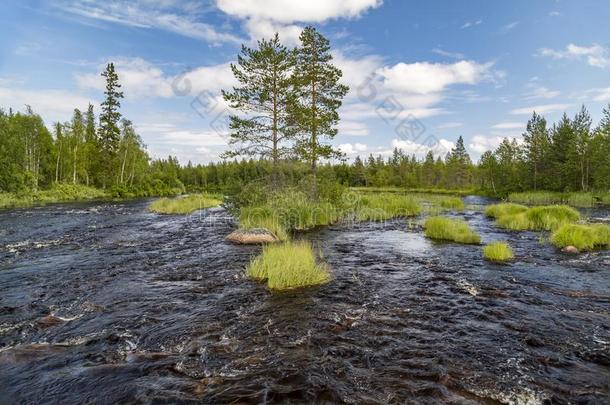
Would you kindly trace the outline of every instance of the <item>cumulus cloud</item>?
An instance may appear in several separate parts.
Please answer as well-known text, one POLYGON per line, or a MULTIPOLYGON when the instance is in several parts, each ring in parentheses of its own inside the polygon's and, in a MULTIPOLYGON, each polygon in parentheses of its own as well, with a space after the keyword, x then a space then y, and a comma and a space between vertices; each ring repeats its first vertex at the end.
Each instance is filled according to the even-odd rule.
POLYGON ((30 105, 34 111, 42 116, 49 124, 56 121, 65 121, 70 118, 75 107, 85 111, 89 103, 97 104, 96 101, 84 96, 79 95, 69 91, 48 89, 32 90, 4 87, 0 87, 0 105, 7 108, 12 108, 17 111, 23 111, 26 105, 30 105))
POLYGON ((408 154, 413 154, 418 157, 423 157, 431 150, 435 156, 443 156, 455 147, 455 143, 444 138, 438 139, 434 136, 430 136, 420 143, 414 141, 401 139, 393 139, 391 143, 392 148, 397 148, 408 154))
POLYGON ((473 151, 479 154, 481 154, 489 150, 495 150, 506 137, 500 136, 492 136, 476 135, 472 137, 471 141, 468 146, 473 151))
POLYGON ((369 136, 369 128, 365 123, 356 121, 350 121, 343 119, 338 123, 338 134, 342 136, 369 136))
POLYGON ((592 89, 587 92, 589 95, 593 96, 593 100, 601 102, 605 102, 610 101, 610 87, 605 87, 607 88, 600 88, 592 89))
POLYGON ((267 0, 263 6, 260 1, 254 0, 217 0, 217 5, 219 9, 228 14, 241 18, 253 18, 263 20, 270 20, 283 23, 302 22, 323 22, 330 19, 343 18, 356 18, 369 9, 378 7, 382 4, 382 0, 309 0, 305 1, 299 0, 267 0))
MULTIPOLYGON (((229 63, 199 67, 178 75, 168 75, 159 67, 141 58, 116 58, 113 62, 121 83, 126 98, 141 98, 152 97, 169 98, 181 95, 190 94, 194 95, 205 90, 216 93, 223 89, 229 88, 236 83, 231 71, 229 63)), ((106 66, 106 63, 99 65, 96 73, 79 73, 74 76, 78 87, 85 89, 94 89, 103 92, 105 84, 104 79, 100 74, 106 66)))
POLYGON ((556 50, 548 48, 543 48, 539 49, 538 54, 541 56, 550 57, 554 59, 563 59, 584 60, 591 66, 601 68, 605 68, 610 67, 610 58, 608 55, 608 49, 600 45, 595 43, 590 46, 579 46, 571 43, 563 50, 556 50))
POLYGON ((366 152, 368 150, 368 146, 366 144, 358 143, 353 144, 349 143, 346 143, 338 145, 338 149, 342 151, 345 155, 351 156, 366 152))
POLYGON ((539 105, 533 106, 514 109, 511 112, 511 114, 516 115, 531 115, 534 111, 539 114, 549 113, 554 112, 560 111, 564 111, 572 106, 571 104, 546 104, 544 105, 539 105))
POLYGON ((490 63, 482 64, 472 61, 460 61, 452 64, 447 64, 423 62, 419 62, 408 64, 402 62, 390 67, 385 67, 378 70, 378 73, 383 77, 385 86, 392 89, 420 94, 428 94, 442 91, 447 87, 454 84, 475 84, 482 80, 489 72, 492 65, 490 63))

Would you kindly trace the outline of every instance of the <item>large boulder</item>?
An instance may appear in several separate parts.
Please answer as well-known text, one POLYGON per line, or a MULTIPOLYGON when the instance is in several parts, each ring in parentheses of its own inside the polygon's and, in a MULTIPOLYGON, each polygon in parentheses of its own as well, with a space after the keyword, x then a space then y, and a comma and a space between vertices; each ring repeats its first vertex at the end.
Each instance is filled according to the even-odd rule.
POLYGON ((278 237, 272 232, 267 229, 263 228, 253 228, 249 229, 240 229, 236 230, 227 236, 226 239, 234 243, 241 244, 257 244, 274 243, 280 241, 278 237))
POLYGON ((563 248, 562 247, 562 252, 570 254, 578 254, 580 253, 578 249, 574 246, 567 246, 563 248))

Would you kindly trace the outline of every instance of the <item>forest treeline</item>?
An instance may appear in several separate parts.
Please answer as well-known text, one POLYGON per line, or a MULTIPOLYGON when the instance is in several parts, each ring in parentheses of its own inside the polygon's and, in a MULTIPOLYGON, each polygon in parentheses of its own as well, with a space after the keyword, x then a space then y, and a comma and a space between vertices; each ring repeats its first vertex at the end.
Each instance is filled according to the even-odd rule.
POLYGON ((329 41, 314 28, 308 27, 301 32, 301 45, 291 50, 282 45, 277 34, 272 39, 259 41, 254 49, 243 46, 236 64, 230 65, 238 85, 221 93, 237 113, 230 117, 229 149, 222 155, 223 161, 201 165, 180 165, 177 158, 151 159, 141 138, 130 121, 120 113, 122 94, 118 74, 110 62, 102 74, 106 81, 105 96, 97 114, 92 104, 84 110, 75 109, 71 120, 47 128, 42 118, 29 107, 23 112, 0 110, 0 192, 24 194, 65 184, 88 186, 105 190, 108 194, 122 197, 178 194, 187 191, 236 192, 248 183, 296 184, 308 176, 348 186, 462 189, 475 189, 501 197, 511 192, 531 190, 570 191, 610 190, 610 106, 604 109, 601 122, 595 126, 585 106, 572 118, 565 115, 557 123, 549 124, 544 117, 535 113, 527 123, 522 142, 507 138, 495 150, 485 152, 477 163, 472 161, 460 136, 452 150, 442 156, 429 152, 422 159, 395 148, 390 156, 363 156, 347 162, 330 141, 336 136, 340 105, 349 88, 341 83, 342 72, 333 65, 329 41))

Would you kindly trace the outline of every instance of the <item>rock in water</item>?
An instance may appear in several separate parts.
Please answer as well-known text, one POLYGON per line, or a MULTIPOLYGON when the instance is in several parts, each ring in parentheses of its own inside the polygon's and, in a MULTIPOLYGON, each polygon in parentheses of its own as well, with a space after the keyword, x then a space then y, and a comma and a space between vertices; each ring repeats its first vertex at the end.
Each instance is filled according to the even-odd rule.
POLYGON ((574 246, 567 246, 562 249, 562 252, 572 254, 576 254, 580 253, 578 249, 574 246))
POLYGON ((227 236, 226 239, 232 242, 240 244, 257 244, 272 243, 279 242, 279 238, 272 232, 267 229, 263 228, 254 228, 250 229, 240 229, 236 230, 227 236))

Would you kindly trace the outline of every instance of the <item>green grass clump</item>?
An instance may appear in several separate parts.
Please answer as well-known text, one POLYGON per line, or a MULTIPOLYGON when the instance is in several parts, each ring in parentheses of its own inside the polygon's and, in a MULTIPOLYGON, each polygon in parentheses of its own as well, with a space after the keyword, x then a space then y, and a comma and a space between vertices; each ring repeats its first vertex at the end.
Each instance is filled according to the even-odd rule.
POLYGON ((527 211, 527 207, 523 205, 511 203, 501 203, 487 206, 485 210, 485 214, 486 216, 498 219, 502 216, 509 215, 513 215, 521 213, 527 211))
POLYGON ((246 270, 248 276, 257 280, 266 280, 269 288, 273 290, 285 290, 327 283, 330 279, 330 272, 327 264, 318 262, 310 242, 298 241, 300 242, 289 242, 279 245, 266 245, 263 249, 262 254, 251 261, 246 270))
POLYGON ((174 198, 164 198, 158 199, 149 204, 148 208, 150 211, 162 214, 188 214, 198 210, 212 207, 220 205, 223 202, 215 196, 204 194, 195 194, 182 197, 174 198))
POLYGON ((565 205, 559 205, 539 206, 528 208, 522 205, 509 203, 491 205, 487 207, 485 212, 487 216, 495 218, 497 225, 503 228, 513 230, 554 230, 564 224, 574 222, 580 219, 580 213, 575 209, 565 205))
POLYGON ((457 197, 443 197, 440 201, 440 207, 447 209, 462 211, 465 207, 464 203, 462 199, 457 197))
POLYGON ((261 207, 242 207, 239 216, 239 227, 243 229, 264 228, 273 233, 279 240, 283 241, 288 240, 288 233, 280 220, 279 216, 274 215, 273 210, 267 206, 261 207))
POLYGON ((466 221, 458 219, 454 219, 438 216, 427 218, 424 227, 426 237, 438 240, 452 241, 467 244, 480 244, 480 236, 471 230, 466 221))
POLYGON ((513 259, 514 257, 512 250, 509 245, 505 242, 494 242, 487 245, 483 248, 483 254, 485 259, 494 262, 506 262, 513 259))
POLYGON ((530 229, 535 230, 553 230, 564 224, 574 222, 580 219, 580 213, 575 209, 565 205, 553 205, 549 206, 533 207, 526 211, 526 215, 530 223, 530 229))
POLYGON ((421 206, 413 197, 400 194, 383 193, 373 194, 362 195, 355 205, 354 210, 355 216, 358 221, 380 221, 398 217, 408 217, 418 215, 421 211, 421 206))
POLYGON ((603 224, 584 225, 574 224, 565 224, 555 231, 551 236, 551 240, 554 245, 560 248, 568 246, 573 246, 581 250, 592 250, 596 248, 606 248, 610 247, 610 226, 603 224))

